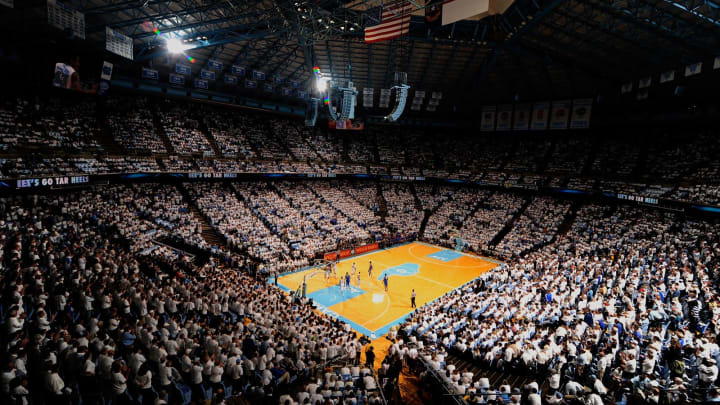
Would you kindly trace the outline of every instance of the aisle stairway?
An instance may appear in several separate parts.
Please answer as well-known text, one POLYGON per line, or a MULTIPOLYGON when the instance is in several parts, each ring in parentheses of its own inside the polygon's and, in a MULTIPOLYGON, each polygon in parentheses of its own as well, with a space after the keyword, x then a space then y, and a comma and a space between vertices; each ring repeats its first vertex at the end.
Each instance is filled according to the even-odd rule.
POLYGON ((525 211, 530 204, 532 200, 531 198, 528 198, 523 204, 522 206, 508 222, 488 244, 490 246, 495 246, 509 233, 513 226, 515 222, 525 211))

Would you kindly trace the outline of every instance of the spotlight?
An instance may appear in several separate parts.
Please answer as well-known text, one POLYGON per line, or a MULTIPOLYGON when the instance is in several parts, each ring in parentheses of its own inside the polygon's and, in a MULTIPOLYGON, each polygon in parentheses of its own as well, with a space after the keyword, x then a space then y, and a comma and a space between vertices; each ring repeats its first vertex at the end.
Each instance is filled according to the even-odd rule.
POLYGON ((177 38, 171 38, 166 41, 166 45, 169 52, 174 54, 178 54, 183 52, 183 51, 187 49, 187 47, 182 41, 177 38))
POLYGON ((323 77, 318 77, 316 81, 316 87, 318 91, 318 92, 322 93, 326 91, 329 78, 323 77))

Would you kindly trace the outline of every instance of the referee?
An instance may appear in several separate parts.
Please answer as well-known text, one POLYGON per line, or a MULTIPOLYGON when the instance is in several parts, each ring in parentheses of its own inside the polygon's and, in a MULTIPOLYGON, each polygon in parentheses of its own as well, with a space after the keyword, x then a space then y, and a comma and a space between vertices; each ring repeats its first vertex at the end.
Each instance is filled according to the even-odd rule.
POLYGON ((411 299, 411 308, 417 308, 416 305, 416 293, 414 289, 412 290, 411 299))

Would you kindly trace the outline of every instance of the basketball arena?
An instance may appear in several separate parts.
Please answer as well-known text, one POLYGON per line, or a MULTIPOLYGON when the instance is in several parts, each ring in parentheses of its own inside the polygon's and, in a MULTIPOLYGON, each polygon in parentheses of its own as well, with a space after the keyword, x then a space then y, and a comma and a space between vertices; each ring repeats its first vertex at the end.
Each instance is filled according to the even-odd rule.
POLYGON ((0 405, 687 405, 720 401, 720 0, 0 0, 0 405))

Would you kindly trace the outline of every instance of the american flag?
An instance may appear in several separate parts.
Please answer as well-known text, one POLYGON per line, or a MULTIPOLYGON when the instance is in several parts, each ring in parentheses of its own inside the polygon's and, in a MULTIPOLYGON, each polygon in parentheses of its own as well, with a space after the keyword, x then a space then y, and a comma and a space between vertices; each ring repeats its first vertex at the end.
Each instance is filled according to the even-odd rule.
POLYGON ((396 38, 405 35, 409 33, 410 17, 410 13, 413 9, 412 4, 407 0, 397 0, 369 10, 366 14, 368 21, 365 30, 365 43, 371 43, 396 38))

